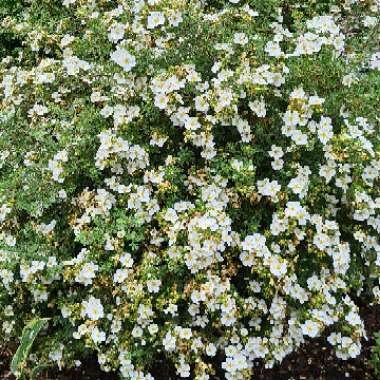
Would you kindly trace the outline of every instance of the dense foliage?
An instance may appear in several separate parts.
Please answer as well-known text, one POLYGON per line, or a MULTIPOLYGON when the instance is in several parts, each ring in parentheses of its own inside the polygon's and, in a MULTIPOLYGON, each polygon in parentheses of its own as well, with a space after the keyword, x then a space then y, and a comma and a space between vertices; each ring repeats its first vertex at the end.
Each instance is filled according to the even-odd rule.
POLYGON ((211 379, 217 374, 231 380, 249 379, 258 359, 271 367, 310 338, 325 335, 339 358, 347 359, 359 355, 365 328, 359 314, 359 305, 380 301, 380 136, 379 131, 380 63, 379 30, 380 0, 295 1, 291 0, 0 0, 1 33, 0 40, 0 344, 17 341, 29 320, 49 317, 48 326, 38 335, 31 360, 63 367, 79 366, 84 357, 95 353, 104 371, 118 371, 123 379, 152 379, 149 370, 157 358, 164 356, 176 366, 178 376, 200 380, 211 379))

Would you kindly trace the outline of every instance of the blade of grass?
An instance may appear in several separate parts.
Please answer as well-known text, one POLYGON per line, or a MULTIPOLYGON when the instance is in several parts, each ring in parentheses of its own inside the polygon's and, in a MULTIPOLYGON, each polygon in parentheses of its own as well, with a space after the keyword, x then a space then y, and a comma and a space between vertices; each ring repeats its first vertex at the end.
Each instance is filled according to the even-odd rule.
POLYGON ((45 318, 43 319, 36 319, 31 321, 24 327, 22 335, 20 344, 11 362, 10 368, 12 373, 18 378, 22 378, 23 373, 26 363, 28 357, 32 346, 35 339, 43 327, 47 325, 49 319, 45 318))

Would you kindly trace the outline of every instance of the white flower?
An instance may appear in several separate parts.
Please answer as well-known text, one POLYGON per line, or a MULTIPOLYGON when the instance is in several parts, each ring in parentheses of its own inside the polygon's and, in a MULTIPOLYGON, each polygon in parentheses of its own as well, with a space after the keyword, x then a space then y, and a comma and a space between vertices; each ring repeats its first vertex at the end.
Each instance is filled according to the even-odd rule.
POLYGON ((272 149, 268 152, 269 156, 275 159, 278 158, 282 158, 284 154, 282 147, 276 146, 277 145, 272 145, 271 148, 272 149))
POLYGON ((78 74, 80 70, 80 69, 85 70, 85 71, 90 69, 91 65, 87 62, 83 60, 80 60, 78 57, 69 55, 71 56, 65 56, 65 57, 62 62, 63 67, 67 70, 67 74, 70 76, 74 76, 78 74))
POLYGON ((340 333, 336 334, 338 333, 333 332, 327 337, 327 341, 333 346, 335 346, 341 343, 341 341, 342 337, 340 333))
POLYGON ((242 249, 247 251, 251 251, 261 249, 265 247, 266 238, 263 235, 256 233, 255 234, 246 236, 245 240, 242 243, 242 249))
POLYGON ((326 234, 323 233, 319 233, 314 236, 313 241, 314 244, 318 249, 323 250, 327 248, 330 244, 330 237, 326 234))
POLYGON ((342 84, 345 86, 350 87, 353 83, 357 81, 357 77, 352 73, 345 75, 342 79, 342 84))
POLYGON ((154 132, 152 136, 150 141, 150 145, 154 146, 158 146, 158 147, 162 148, 167 140, 168 140, 168 136, 160 136, 158 133, 154 132))
POLYGON ((71 316, 72 315, 72 311, 70 310, 68 306, 64 305, 63 305, 61 309, 61 313, 63 317, 63 318, 67 318, 71 316))
POLYGON ((281 159, 275 159, 275 160, 271 162, 271 167, 272 165, 273 170, 276 170, 277 171, 282 169, 284 165, 284 161, 281 159))
POLYGON ((209 105, 207 99, 205 95, 202 95, 195 97, 194 102, 195 100, 195 107, 197 111, 203 112, 207 112, 209 109, 209 105))
POLYGON ((148 17, 147 22, 147 28, 149 29, 153 29, 158 26, 164 24, 165 20, 164 14, 161 12, 151 12, 148 17))
POLYGON ((307 145, 308 141, 308 139, 307 135, 296 129, 295 129, 293 133, 291 134, 291 138, 295 143, 297 145, 307 145))
POLYGON ((116 283, 121 283, 125 281, 125 280, 128 276, 128 271, 124 269, 117 269, 113 277, 113 281, 116 283))
POLYGON ((322 165, 320 166, 319 175, 324 178, 325 178, 326 182, 329 183, 336 173, 336 171, 335 167, 327 165, 322 165))
POLYGON ((176 338, 169 332, 167 332, 164 338, 162 343, 163 343, 165 350, 170 352, 175 350, 176 344, 176 338))
POLYGON ((300 203, 298 202, 293 201, 289 201, 286 206, 285 215, 288 217, 296 217, 298 213, 302 210, 302 207, 300 203))
POLYGON ((310 96, 309 99, 309 105, 312 106, 320 106, 324 103, 325 99, 318 96, 310 96))
POLYGON ((293 127, 298 125, 300 120, 299 118, 299 114, 297 111, 293 111, 287 110, 283 117, 283 120, 286 126, 288 126, 293 127))
POLYGON ((189 328, 181 328, 179 332, 179 337, 182 339, 189 340, 192 336, 192 330, 189 328))
POLYGON ((318 132, 318 136, 320 140, 323 144, 326 144, 333 136, 333 128, 331 123, 331 119, 327 117, 322 117, 320 122, 319 125, 318 132))
POLYGON ((177 373, 180 377, 185 378, 190 377, 191 369, 190 365, 187 363, 182 361, 178 367, 177 365, 177 373))
POLYGON ((169 99, 167 95, 165 94, 157 94, 155 97, 154 101, 154 105, 158 108, 163 110, 164 109, 165 109, 168 103, 169 99))
POLYGON ((132 336, 135 338, 139 338, 143 336, 143 330, 140 326, 136 325, 135 325, 132 331, 132 336))
POLYGON ((151 335, 155 335, 159 330, 159 328, 157 324, 151 324, 148 326, 148 330, 151 335))
POLYGON ((318 335, 319 331, 319 324, 311 320, 307 320, 304 324, 301 325, 301 327, 303 335, 306 335, 310 337, 315 337, 318 335))
POLYGON ((70 5, 75 3, 77 1, 75 0, 63 0, 63 5, 67 7, 70 5))
POLYGON ((130 253, 124 253, 120 258, 119 260, 121 264, 127 268, 132 268, 133 263, 133 259, 130 253))
POLYGON ((194 131, 200 128, 201 126, 201 124, 199 122, 197 117, 187 117, 185 124, 185 127, 187 130, 194 131))
POLYGON ((49 224, 42 223, 36 227, 37 231, 43 234, 44 235, 49 235, 54 229, 56 225, 56 220, 52 220, 49 224))
POLYGON ((98 320, 104 317, 104 310, 100 300, 92 296, 87 300, 89 301, 83 301, 82 304, 83 305, 82 316, 88 315, 87 316, 92 320, 98 320))
POLYGON ((260 100, 256 100, 252 102, 249 102, 249 107, 258 117, 262 118, 266 116, 266 106, 264 100, 261 98, 260 100))
POLYGON ((234 36, 234 43, 241 45, 246 45, 248 42, 248 38, 245 33, 235 33, 234 36))
POLYGON ((272 257, 270 263, 270 270, 273 275, 277 277, 281 277, 286 274, 287 270, 287 265, 285 261, 275 256, 276 257, 272 257))
POLYGON ((178 10, 175 11, 177 12, 173 14, 168 17, 168 21, 170 25, 175 27, 179 25, 183 20, 182 14, 178 13, 178 10))
POLYGON ((109 38, 111 42, 117 42, 123 38, 124 37, 125 29, 125 25, 120 23, 115 23, 117 24, 112 25, 111 30, 110 28, 109 38))
POLYGON ((351 311, 345 316, 345 320, 350 323, 350 324, 354 326, 358 326, 362 324, 362 322, 360 318, 359 314, 353 311, 351 311))
POLYGON ((267 52, 269 56, 278 57, 282 54, 282 51, 280 46, 278 42, 270 41, 266 44, 265 48, 265 52, 267 52))
POLYGON ((263 195, 266 196, 275 197, 277 193, 281 190, 281 185, 275 180, 270 182, 267 178, 262 181, 258 181, 258 192, 263 195))
POLYGON ((361 346, 358 344, 353 343, 349 348, 348 350, 348 354, 351 358, 355 358, 356 357, 360 354, 361 350, 361 346))
POLYGON ((62 164, 60 161, 53 160, 49 160, 48 165, 48 169, 52 172, 52 176, 53 180, 59 183, 63 183, 64 182, 64 178, 61 175, 64 171, 62 164))
POLYGON ((158 293, 161 285, 161 280, 148 280, 146 284, 149 292, 152 293, 158 293))
POLYGON ((372 69, 376 69, 380 71, 380 52, 375 52, 371 57, 369 64, 369 67, 372 69))
POLYGON ((243 167, 243 162, 239 160, 235 159, 231 160, 231 168, 232 168, 237 171, 240 171, 243 167))
POLYGON ((63 48, 67 46, 73 42, 75 38, 74 36, 67 34, 63 36, 60 42, 60 46, 63 48))
POLYGON ((95 264, 91 262, 89 262, 84 265, 79 273, 74 280, 85 285, 89 285, 92 284, 92 280, 96 277, 96 273, 98 270, 98 265, 95 264))
POLYGON ((33 114, 40 116, 42 116, 48 113, 49 111, 49 110, 46 106, 38 104, 35 104, 32 109, 29 110, 28 113, 29 116, 33 116, 33 114))
POLYGON ((233 99, 233 93, 231 90, 227 89, 224 90, 219 92, 218 105, 217 105, 219 110, 219 108, 221 109, 230 105, 233 99))
POLYGON ((106 335, 104 331, 98 330, 100 329, 96 326, 92 329, 91 333, 91 337, 94 343, 97 344, 105 341, 106 339, 106 335))
POLYGON ((62 190, 59 190, 58 195, 60 199, 65 199, 67 198, 67 194, 65 190, 64 189, 60 189, 62 190))
POLYGON ((216 347, 213 343, 209 343, 206 347, 206 354, 211 357, 215 356, 216 354, 216 347))
POLYGON ((136 66, 136 60, 134 56, 129 53, 126 49, 119 47, 117 47, 116 51, 114 51, 111 55, 111 60, 122 67, 126 72, 129 72, 132 68, 136 66))
POLYGON ((366 27, 372 27, 376 25, 378 21, 377 17, 369 16, 365 16, 363 20, 363 25, 366 27))

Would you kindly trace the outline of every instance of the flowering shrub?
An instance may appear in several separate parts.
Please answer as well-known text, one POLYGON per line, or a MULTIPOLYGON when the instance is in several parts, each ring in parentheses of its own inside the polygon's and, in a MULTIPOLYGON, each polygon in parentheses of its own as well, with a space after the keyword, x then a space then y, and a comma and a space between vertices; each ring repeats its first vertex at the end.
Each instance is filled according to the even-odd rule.
POLYGON ((119 372, 122 379, 153 379, 149 372, 154 360, 163 355, 175 366, 179 377, 205 380, 223 372, 226 379, 249 379, 259 359, 271 368, 308 339, 324 335, 342 360, 358 356, 365 331, 358 305, 380 300, 380 137, 378 108, 380 88, 379 1, 209 0, 26 0, 1 2, 2 38, 0 73, 0 249, 0 300, 1 344, 17 340, 29 319, 49 318, 49 326, 39 334, 31 359, 61 367, 79 366, 84 356, 95 353, 103 370, 119 372))

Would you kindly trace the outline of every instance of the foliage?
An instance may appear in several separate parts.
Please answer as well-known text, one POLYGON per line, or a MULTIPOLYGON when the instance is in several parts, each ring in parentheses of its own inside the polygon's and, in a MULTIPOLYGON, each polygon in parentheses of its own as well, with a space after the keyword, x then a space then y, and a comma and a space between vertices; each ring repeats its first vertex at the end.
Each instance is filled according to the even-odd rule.
POLYGON ((374 369, 375 373, 375 375, 380 375, 380 332, 375 333, 375 335, 376 340, 375 341, 375 345, 372 349, 371 357, 370 361, 374 369))
POLYGON ((163 355, 176 367, 178 376, 205 380, 223 372, 227 380, 251 379, 256 361, 263 360, 269 368, 309 339, 326 334, 338 357, 346 360, 359 355, 365 330, 358 305, 380 300, 380 136, 378 103, 380 99, 379 2, 375 0, 316 1, 276 0, 43 0, 0 1, 0 301, 0 344, 20 339, 27 321, 50 319, 47 333, 37 335, 32 354, 25 350, 20 363, 27 366, 26 359, 59 368, 78 366, 86 356, 96 354, 103 371, 119 371, 121 379, 152 379, 149 371, 155 360, 163 355))

